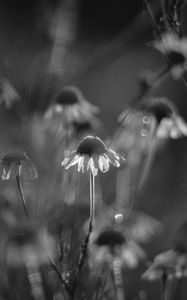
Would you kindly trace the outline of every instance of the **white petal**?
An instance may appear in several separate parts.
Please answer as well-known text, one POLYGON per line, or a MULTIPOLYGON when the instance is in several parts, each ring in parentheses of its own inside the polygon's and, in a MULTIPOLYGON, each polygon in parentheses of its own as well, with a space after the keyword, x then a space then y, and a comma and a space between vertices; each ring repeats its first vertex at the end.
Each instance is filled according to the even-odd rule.
POLYGON ((70 163, 66 163, 68 164, 64 167, 67 169, 68 169, 73 166, 77 164, 78 162, 79 164, 80 156, 81 155, 75 155, 70 163))
POLYGON ((177 138, 181 137, 182 134, 181 133, 179 129, 180 128, 178 128, 175 126, 173 126, 170 130, 170 137, 173 139, 179 139, 177 138))
POLYGON ((91 157, 88 162, 87 166, 87 170, 89 170, 90 169, 93 176, 96 176, 98 174, 98 170, 99 169, 95 168, 94 162, 92 157, 91 157))
POLYGON ((156 134, 157 136, 157 138, 163 139, 167 139, 169 136, 171 128, 173 124, 173 121, 171 119, 165 118, 160 122, 160 124, 158 126, 156 134))
POLYGON ((61 163, 61 165, 62 167, 66 165, 70 159, 69 157, 65 157, 65 158, 61 163))
POLYGON ((81 156, 78 163, 78 171, 79 173, 82 169, 83 174, 84 172, 84 156, 81 156))
POLYGON ((107 159, 103 156, 101 156, 103 155, 99 156, 98 165, 99 163, 99 168, 103 173, 108 172, 109 168, 109 159, 107 159))
POLYGON ((179 116, 176 120, 177 125, 179 129, 179 130, 181 133, 182 134, 185 136, 187 136, 187 125, 185 121, 180 117, 179 116))

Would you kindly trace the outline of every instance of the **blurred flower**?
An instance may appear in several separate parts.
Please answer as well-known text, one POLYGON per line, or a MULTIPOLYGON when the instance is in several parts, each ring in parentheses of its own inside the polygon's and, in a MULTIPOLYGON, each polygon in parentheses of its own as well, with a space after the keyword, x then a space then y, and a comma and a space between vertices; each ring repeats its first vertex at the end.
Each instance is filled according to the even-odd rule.
POLYGON ((82 129, 86 127, 86 131, 88 127, 94 127, 97 122, 95 115, 99 112, 99 108, 89 103, 84 97, 81 91, 77 87, 73 86, 67 86, 62 89, 60 93, 56 97, 55 102, 51 105, 45 114, 45 119, 49 122, 51 132, 55 134, 58 138, 62 138, 65 136, 70 136, 71 134, 78 133, 76 130, 82 129))
POLYGON ((81 141, 78 146, 76 150, 69 154, 62 162, 62 167, 65 167, 65 169, 68 169, 73 166, 78 165, 78 172, 82 171, 84 173, 85 169, 86 170, 91 172, 93 176, 96 176, 98 172, 98 169, 102 172, 104 173, 109 171, 110 165, 111 164, 116 167, 120 167, 120 163, 125 160, 125 159, 121 157, 115 152, 107 147, 101 139, 95 136, 85 136, 81 141))
POLYGON ((146 151, 149 144, 149 138, 151 137, 153 129, 153 124, 150 118, 150 122, 145 126, 141 122, 143 115, 141 111, 136 111, 132 109, 127 109, 120 117, 123 121, 120 120, 120 125, 109 143, 110 147, 122 155, 126 155, 128 165, 136 167, 140 162, 142 158, 146 151))
POLYGON ((55 254, 55 246, 53 238, 47 234, 44 230, 36 228, 30 224, 28 225, 24 225, 15 229, 9 234, 6 245, 6 261, 7 265, 14 266, 30 265, 31 266, 39 266, 43 264, 49 263, 49 258, 54 258, 55 254))
POLYGON ((0 81, 0 104, 4 104, 5 107, 9 109, 10 107, 11 109, 12 104, 20 99, 20 98, 17 92, 9 82, 9 81, 3 78, 0 81))
POLYGON ((177 35, 172 33, 167 33, 162 36, 161 40, 156 40, 152 43, 153 47, 165 55, 171 68, 171 72, 174 78, 179 78, 187 69, 187 39, 185 38, 181 38, 177 35))
POLYGON ((35 167, 26 153, 18 152, 12 152, 10 153, 6 153, 1 156, 0 161, 0 166, 2 170, 2 179, 4 180, 8 180, 12 177, 16 177, 19 171, 19 168, 21 168, 21 173, 27 174, 25 175, 28 176, 28 175, 33 179, 37 178, 37 172, 35 167))
POLYGON ((91 266, 95 264, 106 263, 112 268, 112 263, 114 259, 119 258, 120 264, 129 268, 136 268, 140 260, 145 258, 145 254, 142 248, 141 248, 134 242, 128 238, 119 230, 115 229, 112 227, 107 227, 102 229, 99 233, 93 235, 93 243, 90 249, 91 254, 91 258, 90 262, 91 266))
POLYGON ((129 109, 121 114, 120 118, 124 125, 133 115, 138 116, 142 126, 143 130, 141 133, 144 134, 145 130, 151 128, 152 133, 156 132, 156 137, 159 139, 165 139, 169 137, 176 139, 182 136, 182 135, 187 136, 187 125, 183 119, 179 114, 177 107, 168 99, 163 97, 159 98, 152 97, 141 102, 137 107, 133 109, 129 109))
POLYGON ((169 250, 156 256, 152 264, 145 272, 142 276, 143 279, 146 279, 150 281, 159 279, 160 278, 166 273, 169 274, 171 273, 172 275, 175 271, 175 267, 177 262, 177 257, 175 252, 172 251, 174 250, 169 250))
POLYGON ((160 254, 156 256, 152 264, 148 269, 143 275, 143 278, 152 281, 150 280, 155 280, 166 274, 173 277, 180 278, 186 276, 187 276, 187 244, 186 240, 187 234, 187 221, 185 221, 178 229, 176 232, 174 239, 174 245, 173 249, 167 251, 160 254))
POLYGON ((151 281, 156 280, 160 278, 165 274, 171 277, 175 277, 175 276, 179 278, 182 276, 181 269, 181 258, 175 250, 171 249, 156 256, 152 264, 151 265, 142 276, 142 278, 151 281))

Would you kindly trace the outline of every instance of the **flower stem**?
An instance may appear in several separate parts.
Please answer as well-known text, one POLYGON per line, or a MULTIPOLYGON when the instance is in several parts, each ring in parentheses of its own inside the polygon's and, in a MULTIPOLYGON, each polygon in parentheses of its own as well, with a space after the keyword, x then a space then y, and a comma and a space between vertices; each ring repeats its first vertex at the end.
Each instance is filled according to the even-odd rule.
POLYGON ((48 258, 51 266, 56 273, 61 283, 65 288, 69 295, 71 294, 71 292, 68 282, 62 278, 61 274, 56 265, 52 260, 51 258, 48 258))
POLYGON ((81 251, 79 259, 77 265, 74 275, 74 280, 72 288, 72 298, 70 299, 74 299, 74 295, 76 287, 78 276, 85 262, 87 251, 88 246, 91 232, 92 232, 95 215, 95 177, 90 171, 90 214, 88 231, 84 241, 81 247, 81 251))
POLYGON ((113 261, 113 268, 114 282, 116 294, 116 300, 125 300, 125 295, 123 285, 122 275, 121 268, 121 263, 119 259, 117 258, 116 257, 113 261))
POLYGON ((162 298, 163 300, 167 300, 169 299, 168 294, 169 294, 168 291, 169 293, 168 287, 168 283, 167 285, 168 281, 168 276, 166 272, 165 271, 162 277, 163 286, 162 291, 162 298))
POLYGON ((95 177, 90 171, 90 221, 91 227, 92 227, 95 220, 95 177))
POLYGON ((24 196, 23 189, 21 181, 21 163, 19 163, 18 170, 18 172, 16 176, 16 181, 18 186, 19 194, 20 192, 20 197, 24 210, 26 216, 29 221, 30 219, 29 213, 28 211, 25 198, 24 196))
POLYGON ((157 23, 152 12, 152 10, 150 4, 150 0, 144 0, 145 6, 150 16, 150 18, 154 27, 155 27, 155 29, 159 37, 160 37, 160 33, 159 29, 157 25, 157 23))

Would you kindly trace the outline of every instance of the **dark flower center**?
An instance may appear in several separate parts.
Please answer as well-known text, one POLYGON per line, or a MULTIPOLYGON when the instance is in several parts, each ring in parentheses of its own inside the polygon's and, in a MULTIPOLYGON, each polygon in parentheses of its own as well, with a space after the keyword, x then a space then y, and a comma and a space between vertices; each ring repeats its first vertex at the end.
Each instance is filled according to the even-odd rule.
POLYGON ((114 248, 115 246, 119 246, 124 244, 126 240, 123 234, 122 233, 111 228, 112 229, 107 229, 100 234, 95 242, 98 246, 107 246, 111 248, 114 248))
POLYGON ((26 153, 18 152, 10 152, 12 153, 7 153, 2 155, 1 160, 4 163, 18 162, 18 163, 22 161, 26 161, 29 160, 28 155, 27 157, 26 153))
POLYGON ((165 101, 160 99, 153 99, 155 100, 146 103, 144 108, 145 112, 146 112, 150 113, 154 115, 158 123, 159 124, 163 118, 170 118, 172 114, 173 114, 175 109, 174 108, 172 104, 170 104, 165 98, 165 101))
POLYGON ((176 51, 172 51, 168 53, 167 56, 169 61, 171 65, 175 65, 182 64, 185 62, 185 56, 181 53, 176 51))
POLYGON ((21 231, 23 230, 19 230, 12 233, 9 238, 9 243, 13 246, 19 247, 23 247, 29 244, 35 244, 37 239, 36 232, 28 228, 28 229, 21 231))
POLYGON ((105 153, 107 149, 104 143, 100 138, 92 136, 86 136, 80 143, 77 149, 77 153, 81 155, 86 155, 90 156, 90 157, 94 155, 101 154, 105 153))
POLYGON ((74 91, 68 90, 64 90, 62 91, 57 95, 55 103, 56 102, 57 104, 64 105, 74 105, 78 103, 79 103, 78 97, 74 91))

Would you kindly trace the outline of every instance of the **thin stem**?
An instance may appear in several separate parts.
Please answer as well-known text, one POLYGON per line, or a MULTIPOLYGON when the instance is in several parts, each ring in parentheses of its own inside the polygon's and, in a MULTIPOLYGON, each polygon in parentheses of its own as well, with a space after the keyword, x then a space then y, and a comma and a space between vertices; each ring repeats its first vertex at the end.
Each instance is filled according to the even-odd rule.
POLYGON ((169 298, 170 294, 170 288, 168 284, 168 274, 165 272, 164 271, 162 278, 163 286, 162 299, 164 300, 168 300, 170 297, 169 298))
POLYGON ((95 214, 95 177, 90 171, 90 211, 89 226, 87 234, 85 239, 81 247, 81 251, 80 255, 75 272, 75 277, 72 289, 72 300, 74 297, 74 295, 76 287, 78 276, 85 262, 87 251, 88 246, 90 238, 90 235, 92 231, 93 227, 94 220, 95 214))
POLYGON ((117 258, 116 257, 113 261, 113 271, 114 279, 114 283, 116 294, 116 300, 125 300, 125 295, 123 285, 122 275, 121 268, 121 263, 119 259, 117 258))
POLYGON ((90 222, 92 223, 92 227, 93 226, 95 219, 95 177, 90 171, 90 222))
POLYGON ((23 189, 21 181, 21 163, 19 163, 18 170, 18 172, 16 176, 16 181, 18 186, 19 194, 20 192, 20 197, 24 210, 25 213, 28 220, 30 220, 29 212, 28 211, 25 198, 24 196, 23 189))
POLYGON ((159 37, 161 37, 159 29, 157 25, 157 23, 152 12, 152 10, 150 4, 150 0, 144 0, 145 4, 145 6, 150 16, 153 26, 154 26, 157 33, 159 37))
POLYGON ((62 277, 60 272, 54 262, 49 258, 48 258, 52 268, 53 268, 57 275, 62 285, 64 285, 64 288, 65 286, 67 292, 69 293, 67 294, 71 294, 71 292, 70 288, 68 284, 62 277))

